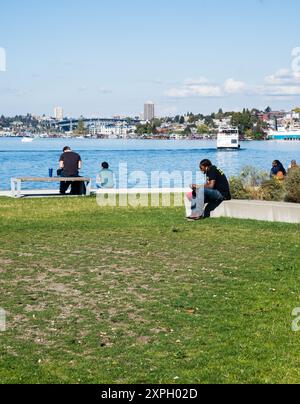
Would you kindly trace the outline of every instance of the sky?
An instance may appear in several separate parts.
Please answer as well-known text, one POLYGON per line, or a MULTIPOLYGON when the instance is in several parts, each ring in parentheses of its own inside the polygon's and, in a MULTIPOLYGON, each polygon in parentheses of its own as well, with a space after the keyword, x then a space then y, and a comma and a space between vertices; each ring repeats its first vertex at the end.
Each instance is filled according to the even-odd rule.
POLYGON ((11 116, 18 114, 53 115, 54 106, 62 106, 66 116, 109 117, 115 115, 135 116, 141 114, 144 102, 151 101, 155 103, 157 116, 172 116, 189 112, 211 114, 219 109, 236 111, 245 108, 257 108, 290 109, 300 105, 300 0, 153 0, 149 2, 137 0, 0 0, 0 114, 11 116))

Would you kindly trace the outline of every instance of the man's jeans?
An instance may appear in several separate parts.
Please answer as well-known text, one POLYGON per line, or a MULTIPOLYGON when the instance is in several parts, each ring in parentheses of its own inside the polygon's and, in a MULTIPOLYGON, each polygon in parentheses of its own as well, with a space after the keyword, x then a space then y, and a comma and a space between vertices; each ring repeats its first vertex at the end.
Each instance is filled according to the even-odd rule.
MULTIPOLYGON (((70 182, 61 182, 60 185, 60 194, 64 196, 71 185, 71 195, 75 195, 78 194, 78 183, 70 182)), ((79 177, 79 174, 70 176, 66 176, 63 172, 61 175, 62 179, 63 177, 67 177, 72 178, 72 177, 76 178, 79 177)))
POLYGON ((224 197, 218 190, 208 189, 206 188, 204 191, 205 204, 207 204, 207 205, 204 212, 204 216, 205 218, 209 218, 211 216, 211 212, 215 210, 224 201, 224 197))

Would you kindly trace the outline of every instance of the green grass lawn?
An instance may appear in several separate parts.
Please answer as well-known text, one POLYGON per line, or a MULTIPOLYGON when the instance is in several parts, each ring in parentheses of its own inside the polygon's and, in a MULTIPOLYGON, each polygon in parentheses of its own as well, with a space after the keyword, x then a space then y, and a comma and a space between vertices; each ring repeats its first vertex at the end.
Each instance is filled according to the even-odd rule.
POLYGON ((300 334, 291 331, 293 309, 300 306, 300 226, 224 219, 216 219, 188 224, 184 219, 184 210, 176 208, 150 209, 125 209, 99 208, 93 198, 25 200, 2 199, 0 201, 0 307, 7 311, 7 331, 0 333, 0 383, 289 383, 300 383, 300 334))

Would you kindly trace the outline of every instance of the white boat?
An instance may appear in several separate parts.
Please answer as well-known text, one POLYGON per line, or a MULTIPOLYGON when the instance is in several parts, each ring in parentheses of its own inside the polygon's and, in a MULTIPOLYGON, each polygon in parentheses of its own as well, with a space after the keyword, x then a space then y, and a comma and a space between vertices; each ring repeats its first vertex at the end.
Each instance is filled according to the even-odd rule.
POLYGON ((236 150, 240 149, 240 141, 239 132, 238 128, 234 128, 229 126, 223 126, 219 128, 217 139, 217 147, 218 149, 229 150, 236 150))
POLYGON ((33 142, 34 139, 33 138, 25 137, 26 138, 22 138, 21 141, 23 143, 29 143, 33 142))
POLYGON ((282 141, 300 141, 300 127, 295 125, 296 126, 290 127, 292 128, 287 129, 283 127, 278 127, 277 130, 270 130, 268 134, 268 138, 269 140, 282 141))

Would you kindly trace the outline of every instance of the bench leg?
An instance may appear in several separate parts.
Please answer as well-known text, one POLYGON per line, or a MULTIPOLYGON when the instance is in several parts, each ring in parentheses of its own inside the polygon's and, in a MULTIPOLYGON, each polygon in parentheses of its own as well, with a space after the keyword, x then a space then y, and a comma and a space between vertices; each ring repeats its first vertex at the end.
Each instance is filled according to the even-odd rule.
POLYGON ((87 183, 86 188, 86 195, 89 196, 91 195, 91 181, 87 183))
POLYGON ((21 198, 21 181, 19 180, 17 180, 17 191, 16 196, 17 198, 21 198))
POLYGON ((16 196, 16 181, 13 179, 11 179, 11 193, 13 198, 17 197, 16 196))

